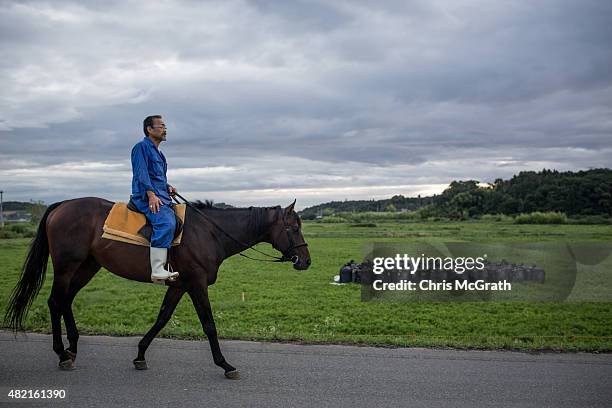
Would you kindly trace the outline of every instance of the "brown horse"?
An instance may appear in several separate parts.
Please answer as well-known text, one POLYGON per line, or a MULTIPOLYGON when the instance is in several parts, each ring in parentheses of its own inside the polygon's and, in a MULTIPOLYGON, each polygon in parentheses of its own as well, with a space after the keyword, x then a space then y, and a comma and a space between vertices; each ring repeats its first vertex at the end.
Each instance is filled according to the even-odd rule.
MULTIPOLYGON (((5 317, 5 324, 15 330, 22 329, 22 323, 44 280, 49 253, 52 259, 54 278, 48 305, 50 310, 53 336, 53 350, 58 354, 60 369, 73 369, 77 351, 78 333, 71 306, 76 295, 102 267, 119 276, 133 280, 150 283, 149 248, 101 238, 104 222, 114 203, 98 198, 89 197, 64 201, 50 205, 43 216, 25 261, 21 278, 14 290, 5 317), (61 319, 63 315, 70 347, 65 350, 61 335, 61 319)), ((209 204, 198 203, 187 207, 182 243, 169 251, 170 264, 181 273, 177 282, 170 283, 156 322, 139 343, 137 356, 133 363, 137 369, 146 369, 145 353, 152 340, 167 323, 184 293, 189 293, 204 331, 209 341, 214 363, 224 369, 226 378, 238 379, 238 371, 226 361, 221 352, 208 294, 208 287, 216 282, 219 265, 227 258, 259 242, 267 242, 283 254, 282 260, 292 260, 295 269, 304 270, 310 266, 310 256, 301 231, 301 222, 294 210, 295 201, 287 207, 253 207, 237 209, 218 209, 209 204)))

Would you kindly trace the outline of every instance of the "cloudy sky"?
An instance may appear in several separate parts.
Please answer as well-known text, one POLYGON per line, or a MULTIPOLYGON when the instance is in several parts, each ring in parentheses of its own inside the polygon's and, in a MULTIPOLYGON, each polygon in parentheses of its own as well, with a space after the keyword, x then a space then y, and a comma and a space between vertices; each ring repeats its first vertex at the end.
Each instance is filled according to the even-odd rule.
POLYGON ((98 196, 113 200, 127 200, 131 185, 130 149, 142 136, 142 119, 149 114, 163 114, 168 127, 168 140, 161 147, 169 162, 169 181, 189 198, 221 201, 243 206, 287 204, 296 197, 299 208, 331 200, 384 198, 396 194, 410 195, 439 193, 454 179, 476 179, 487 183, 522 171, 551 168, 565 171, 612 166, 612 2, 603 0, 505 1, 330 1, 224 1, 0 2, 0 186, 6 200, 42 200, 48 202, 83 196, 98 196))

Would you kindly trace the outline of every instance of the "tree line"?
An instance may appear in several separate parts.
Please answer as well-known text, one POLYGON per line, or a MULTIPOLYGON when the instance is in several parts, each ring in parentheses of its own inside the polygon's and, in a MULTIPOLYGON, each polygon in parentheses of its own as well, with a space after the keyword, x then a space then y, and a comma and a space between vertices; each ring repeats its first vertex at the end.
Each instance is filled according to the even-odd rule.
POLYGON ((416 197, 406 197, 402 195, 396 195, 388 199, 376 200, 356 200, 334 201, 317 205, 303 209, 299 212, 301 219, 313 219, 328 216, 342 212, 384 212, 407 211, 414 211, 433 203, 433 197, 422 197, 419 195, 416 197))
POLYGON ((507 180, 497 179, 492 183, 482 184, 478 180, 454 181, 441 194, 430 197, 406 197, 399 195, 383 200, 331 202, 307 208, 300 213, 304 219, 311 219, 340 212, 389 211, 415 210, 420 212, 420 218, 439 217, 454 219, 474 218, 487 214, 502 214, 515 216, 522 213, 543 212, 560 212, 572 217, 593 216, 612 217, 612 170, 607 168, 573 172, 571 171, 561 172, 556 170, 524 171, 507 180))

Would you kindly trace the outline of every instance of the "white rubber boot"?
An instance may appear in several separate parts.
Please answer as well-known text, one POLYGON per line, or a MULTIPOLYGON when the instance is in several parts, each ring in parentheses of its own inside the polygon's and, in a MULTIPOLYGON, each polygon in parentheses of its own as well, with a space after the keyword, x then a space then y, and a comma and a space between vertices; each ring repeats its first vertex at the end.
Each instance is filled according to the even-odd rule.
POLYGON ((167 260, 167 248, 160 248, 150 247, 150 251, 151 277, 151 281, 155 283, 164 284, 166 280, 174 281, 179 275, 179 272, 172 272, 168 271, 164 268, 167 260))

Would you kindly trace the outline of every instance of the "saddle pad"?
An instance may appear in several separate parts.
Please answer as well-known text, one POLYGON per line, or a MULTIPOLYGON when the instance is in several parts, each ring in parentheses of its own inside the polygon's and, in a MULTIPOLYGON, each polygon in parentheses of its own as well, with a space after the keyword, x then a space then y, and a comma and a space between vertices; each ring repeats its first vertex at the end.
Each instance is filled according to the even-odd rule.
MULTIPOLYGON (((132 211, 127 208, 127 203, 123 202, 116 202, 113 206, 106 219, 103 228, 102 238, 113 240, 144 246, 150 246, 150 242, 137 232, 147 223, 144 214, 132 211)), ((177 216, 182 220, 184 225, 185 219, 186 204, 178 204, 175 206, 177 216)), ((182 237, 182 232, 172 241, 172 246, 179 245, 182 237)))

